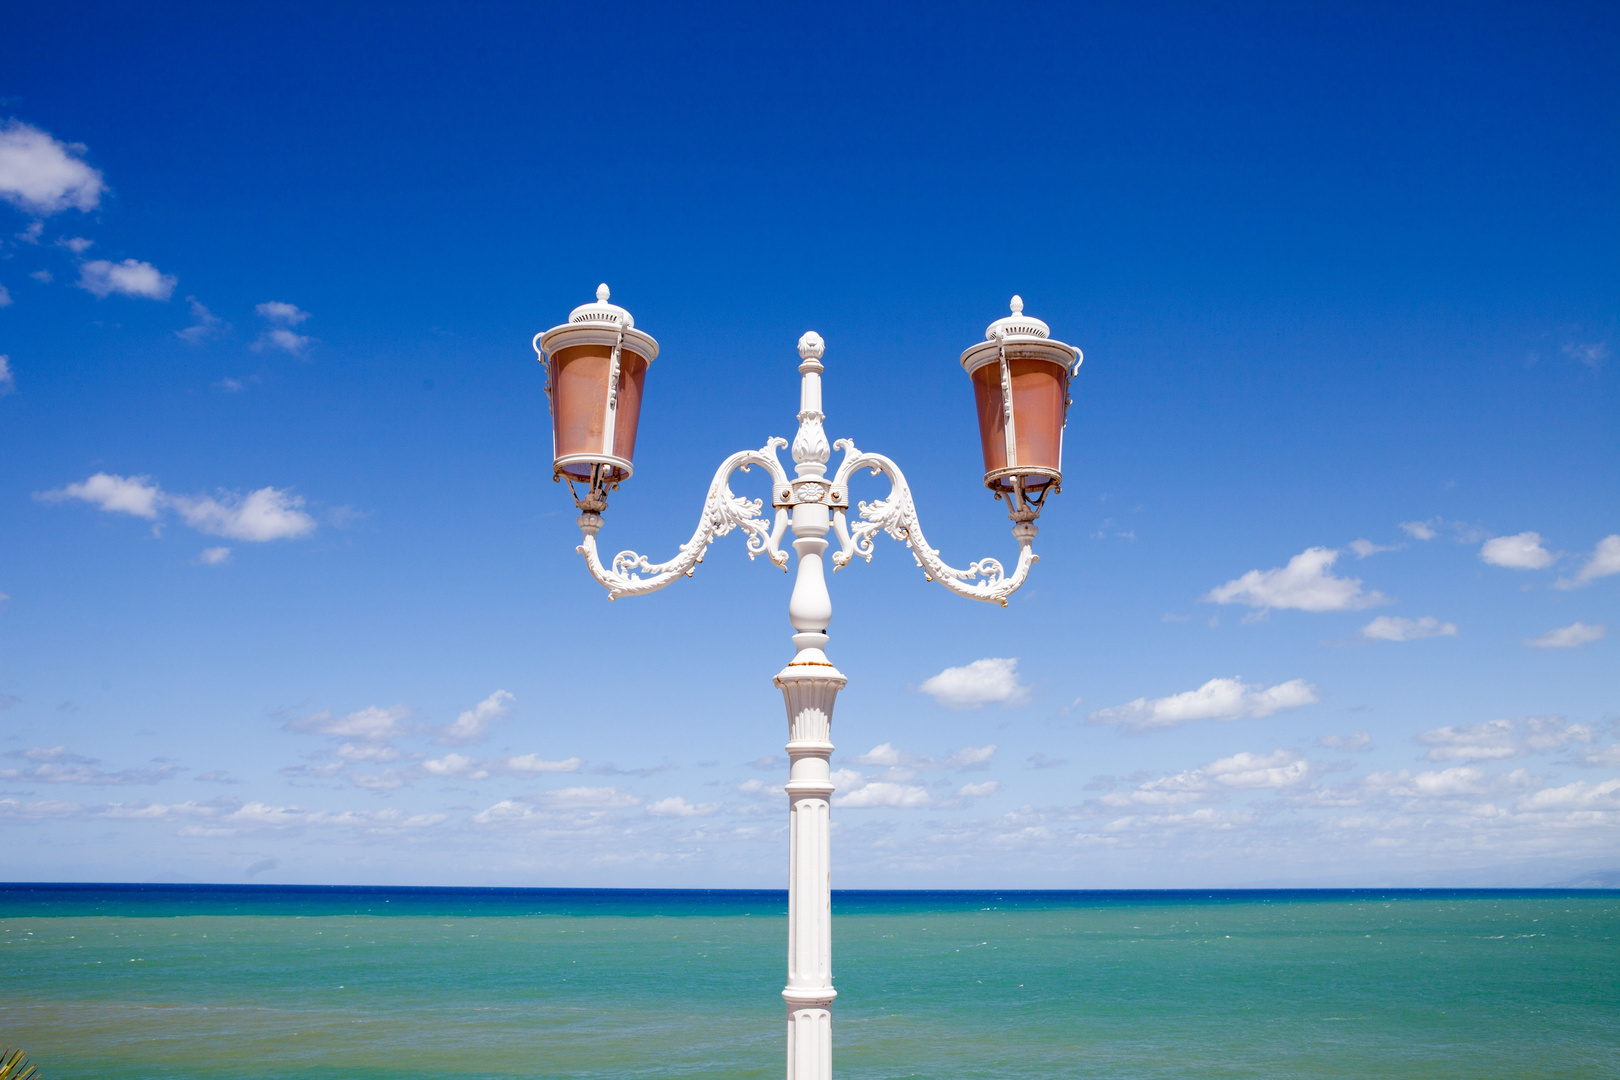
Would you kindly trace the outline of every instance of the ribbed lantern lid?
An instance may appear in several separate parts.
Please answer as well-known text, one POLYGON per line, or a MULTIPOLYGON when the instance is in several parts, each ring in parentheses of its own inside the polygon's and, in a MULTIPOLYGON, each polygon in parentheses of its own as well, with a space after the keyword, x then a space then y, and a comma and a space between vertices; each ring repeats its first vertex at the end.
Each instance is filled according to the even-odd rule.
POLYGON ((987 340, 994 340, 998 337, 1017 336, 1030 336, 1047 339, 1051 334, 1048 325, 1041 320, 1023 314, 1024 304, 1020 296, 1014 295, 1010 302, 1011 314, 990 324, 987 328, 985 336, 987 340))
POLYGON ((629 329, 634 327, 634 319, 626 309, 608 302, 611 294, 607 283, 601 283, 596 291, 597 301, 576 307, 569 315, 569 324, 592 323, 613 325, 629 329))

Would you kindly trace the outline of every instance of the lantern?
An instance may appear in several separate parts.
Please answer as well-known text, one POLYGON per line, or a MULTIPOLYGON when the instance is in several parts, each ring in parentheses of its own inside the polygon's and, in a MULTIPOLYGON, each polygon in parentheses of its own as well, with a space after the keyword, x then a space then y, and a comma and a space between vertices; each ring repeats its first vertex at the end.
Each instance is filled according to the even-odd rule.
POLYGON ((961 363, 971 378, 976 399, 985 468, 984 482, 999 499, 1006 496, 1015 519, 1034 520, 1049 492, 1059 490, 1062 477, 1062 438, 1069 401, 1069 380, 1084 358, 1080 350, 1052 338, 1045 322, 1023 314, 1023 301, 1016 294, 1011 301, 1011 315, 989 325, 985 341, 962 352, 961 363))
POLYGON ((634 320, 626 309, 609 303, 610 291, 605 282, 596 289, 597 301, 573 309, 567 322, 535 336, 535 349, 548 374, 547 390, 553 421, 554 479, 589 485, 583 499, 576 489, 575 500, 582 510, 599 512, 606 506, 606 494, 631 475, 637 426, 647 370, 659 352, 655 339, 634 328, 634 320))

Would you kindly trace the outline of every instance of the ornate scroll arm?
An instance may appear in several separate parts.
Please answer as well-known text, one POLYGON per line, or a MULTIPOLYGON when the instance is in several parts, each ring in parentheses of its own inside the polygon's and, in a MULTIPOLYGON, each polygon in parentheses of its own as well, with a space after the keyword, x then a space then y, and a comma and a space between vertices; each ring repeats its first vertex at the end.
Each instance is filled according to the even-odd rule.
POLYGON ((1010 577, 998 560, 985 557, 960 570, 946 564, 924 538, 909 486, 898 466, 886 456, 858 451, 851 439, 840 439, 833 446, 846 454, 833 479, 834 496, 841 492, 847 500, 849 479, 861 467, 886 474, 892 485, 888 498, 858 505, 861 520, 850 526, 844 507, 834 509, 833 526, 842 548, 832 556, 835 573, 858 555, 870 562, 874 552, 873 537, 883 531, 909 548, 927 580, 936 581, 957 595, 1006 606, 1006 598, 1023 585, 1037 556, 1031 551, 1036 529, 1032 521, 1019 521, 1012 530, 1020 545, 1017 567, 1010 577))
POLYGON ((587 512, 578 519, 585 538, 576 550, 585 557, 591 575, 609 591, 609 600, 658 591, 682 576, 690 576, 713 540, 740 527, 747 535, 747 552, 750 559, 764 552, 772 563, 786 572, 789 556, 779 545, 788 523, 787 511, 778 509, 773 523, 760 516, 764 501, 736 496, 729 488, 729 476, 737 470, 747 471, 756 464, 768 471, 775 486, 789 483, 775 450, 788 445, 785 439, 773 436, 762 449, 734 453, 719 466, 711 483, 699 521, 693 535, 670 561, 654 564, 647 557, 628 550, 617 553, 606 567, 597 553, 596 534, 603 524, 600 514, 587 512))

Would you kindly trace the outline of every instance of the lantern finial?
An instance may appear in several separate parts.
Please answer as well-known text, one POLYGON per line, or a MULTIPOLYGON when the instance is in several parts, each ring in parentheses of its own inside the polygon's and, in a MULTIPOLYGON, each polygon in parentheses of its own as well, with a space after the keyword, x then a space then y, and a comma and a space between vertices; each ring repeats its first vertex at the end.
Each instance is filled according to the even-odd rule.
POLYGON ((606 303, 610 298, 610 289, 606 283, 600 283, 596 291, 596 297, 599 302, 606 303))
POLYGON ((819 360, 824 354, 825 348, 823 340, 819 334, 814 331, 807 331, 798 341, 798 351, 802 359, 807 361, 813 359, 819 360))
POLYGON ((1024 308, 1024 304, 1022 300, 1021 296, 1015 294, 1011 299, 1010 304, 1010 309, 1013 314, 1018 314, 1022 312, 1024 308))

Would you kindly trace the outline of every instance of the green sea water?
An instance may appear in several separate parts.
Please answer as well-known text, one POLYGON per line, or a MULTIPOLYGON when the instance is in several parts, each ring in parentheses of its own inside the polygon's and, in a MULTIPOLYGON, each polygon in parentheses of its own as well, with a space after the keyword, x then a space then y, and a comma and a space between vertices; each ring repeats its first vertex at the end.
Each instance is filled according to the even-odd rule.
MULTIPOLYGON (((769 892, 323 889, 0 885, 0 1045, 25 1046, 48 1080, 449 1077, 777 1077, 783 1074, 785 895, 769 892)), ((1620 895, 1612 892, 1186 892, 1182 893, 835 893, 835 1073, 842 1078, 1620 1078, 1620 895)))

